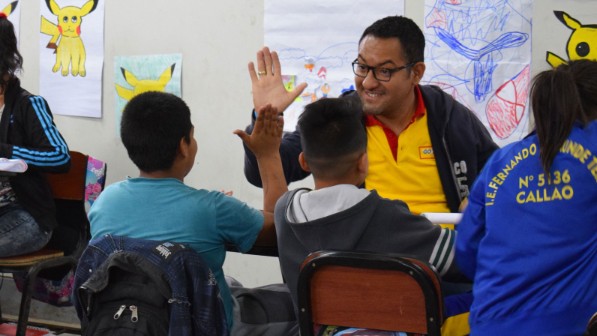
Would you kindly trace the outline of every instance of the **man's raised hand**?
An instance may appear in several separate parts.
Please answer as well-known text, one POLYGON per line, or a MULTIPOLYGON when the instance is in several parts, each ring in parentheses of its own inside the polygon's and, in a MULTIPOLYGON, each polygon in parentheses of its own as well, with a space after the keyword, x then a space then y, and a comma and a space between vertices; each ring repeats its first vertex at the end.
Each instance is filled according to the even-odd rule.
POLYGON ((263 106, 270 104, 280 112, 284 111, 303 91, 307 86, 306 82, 298 85, 291 91, 287 91, 283 83, 280 62, 276 52, 270 52, 269 47, 265 47, 258 51, 256 65, 252 62, 248 63, 248 68, 252 84, 252 90, 254 109, 258 110, 263 106))

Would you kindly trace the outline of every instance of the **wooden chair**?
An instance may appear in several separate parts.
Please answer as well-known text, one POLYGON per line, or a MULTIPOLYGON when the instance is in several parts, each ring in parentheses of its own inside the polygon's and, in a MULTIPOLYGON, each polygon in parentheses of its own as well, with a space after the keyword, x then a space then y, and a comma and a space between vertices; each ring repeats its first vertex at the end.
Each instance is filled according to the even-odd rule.
POLYGON ((11 273, 24 272, 24 285, 20 305, 16 336, 24 336, 28 321, 32 295, 35 283, 39 275, 54 274, 58 273, 64 275, 76 267, 79 257, 86 246, 90 236, 89 227, 85 206, 85 190, 88 156, 78 152, 70 151, 71 165, 69 172, 62 174, 47 174, 47 179, 50 185, 55 202, 58 226, 54 231, 51 240, 45 248, 33 253, 12 257, 0 258, 0 273, 11 273))
POLYGON ((439 278, 427 263, 414 259, 395 255, 354 252, 322 251, 310 254, 302 264, 298 285, 299 325, 302 336, 314 336, 314 325, 354 327, 390 331, 399 331, 432 335, 440 335, 440 330, 443 320, 443 306, 439 278))

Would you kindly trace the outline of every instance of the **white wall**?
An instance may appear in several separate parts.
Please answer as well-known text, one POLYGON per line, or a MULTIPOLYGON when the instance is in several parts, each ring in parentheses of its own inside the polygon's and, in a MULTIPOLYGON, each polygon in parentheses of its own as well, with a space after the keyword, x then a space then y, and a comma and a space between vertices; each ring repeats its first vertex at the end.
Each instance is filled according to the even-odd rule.
MULTIPOLYGON (((56 116, 55 121, 71 149, 87 153, 109 163, 107 184, 121 180, 127 176, 135 176, 139 173, 128 158, 116 132, 114 116, 114 56, 122 56, 179 53, 183 55, 182 71, 183 98, 191 108, 199 147, 196 166, 187 178, 186 183, 195 187, 234 191, 235 196, 255 207, 261 207, 261 190, 246 182, 242 171, 243 155, 241 143, 231 132, 235 129, 244 127, 248 122, 252 104, 250 81, 246 70, 248 61, 254 60, 255 52, 263 45, 263 0, 221 0, 217 1, 195 0, 105 0, 105 50, 103 96, 103 119, 56 116)), ((556 20, 552 13, 553 9, 564 10, 585 24, 597 23, 596 14, 597 2, 593 0, 573 0, 564 2, 553 0, 536 1, 533 23, 533 73, 548 68, 544 60, 546 49, 565 57, 564 45, 570 31, 556 20)), ((39 92, 38 76, 39 0, 20 0, 21 12, 20 47, 25 60, 22 85, 34 93, 39 92)), ((277 258, 248 256, 229 253, 224 272, 237 278, 246 285, 253 286, 281 281, 277 258)), ((406 0, 406 14, 422 26, 424 0, 406 0)), ((310 179, 300 185, 311 185, 310 179)))

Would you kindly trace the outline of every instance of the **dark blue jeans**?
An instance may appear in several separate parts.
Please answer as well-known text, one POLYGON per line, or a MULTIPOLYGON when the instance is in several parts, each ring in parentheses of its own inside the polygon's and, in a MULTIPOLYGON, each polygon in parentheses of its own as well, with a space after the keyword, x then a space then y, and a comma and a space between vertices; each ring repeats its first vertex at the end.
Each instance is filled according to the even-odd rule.
POLYGON ((19 205, 8 205, 0 209, 0 257, 5 257, 23 254, 39 250, 47 244, 51 237, 52 232, 41 229, 33 217, 19 205))

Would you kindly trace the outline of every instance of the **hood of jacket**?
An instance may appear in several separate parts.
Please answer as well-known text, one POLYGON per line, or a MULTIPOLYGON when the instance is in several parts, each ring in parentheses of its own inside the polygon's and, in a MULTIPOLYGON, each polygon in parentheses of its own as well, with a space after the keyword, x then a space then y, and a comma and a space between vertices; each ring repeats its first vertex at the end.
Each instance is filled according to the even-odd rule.
MULTIPOLYGON (((372 217, 375 213, 380 199, 375 191, 369 191, 357 188, 353 186, 355 191, 350 193, 351 197, 343 197, 349 193, 344 193, 341 197, 337 196, 333 198, 311 192, 307 189, 298 189, 284 195, 279 201, 278 208, 282 212, 277 215, 283 217, 283 221, 293 232, 298 241, 309 251, 315 251, 331 245, 340 250, 351 250, 355 248, 366 229, 372 217), (326 209, 332 214, 321 217, 317 216, 326 213, 321 209, 326 209), (307 205, 312 205, 308 210, 307 205), (337 232, 342 232, 341 236, 337 232)), ((337 193, 337 190, 331 192, 337 193)))

